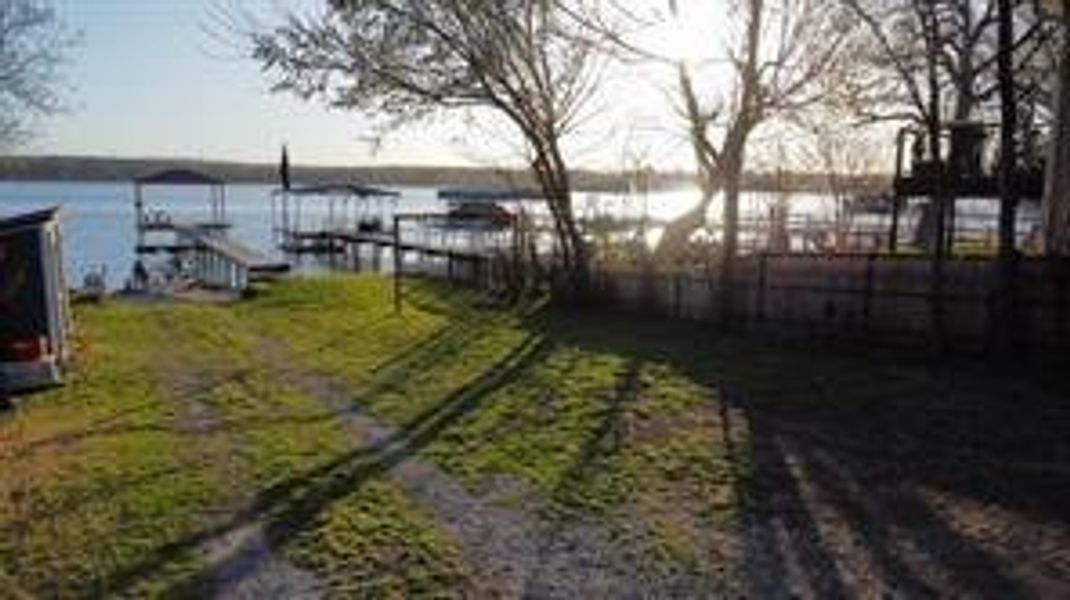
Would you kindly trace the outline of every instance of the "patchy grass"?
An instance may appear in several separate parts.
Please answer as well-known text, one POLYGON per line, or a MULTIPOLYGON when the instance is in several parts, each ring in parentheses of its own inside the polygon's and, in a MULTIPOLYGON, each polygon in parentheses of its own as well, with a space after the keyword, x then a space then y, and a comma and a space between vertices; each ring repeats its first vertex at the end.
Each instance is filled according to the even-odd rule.
POLYGON ((307 533, 300 535, 291 552, 295 559, 324 576, 327 586, 335 596, 406 598, 415 596, 466 597, 471 587, 470 575, 457 546, 448 537, 441 534, 436 523, 394 486, 381 479, 375 479, 362 485, 339 501, 331 503, 307 533))
MULTIPOLYGON (((176 407, 167 401, 166 391, 154 375, 155 349, 166 345, 167 336, 148 310, 123 306, 89 307, 79 310, 79 362, 68 386, 32 399, 29 406, 1 425, 4 475, 0 480, 0 564, 17 587, 35 595, 56 596, 106 593, 109 575, 138 560, 141 555, 179 538, 205 520, 222 485, 210 473, 189 467, 182 458, 191 441, 177 425, 176 407)), ((192 557, 184 552, 151 578, 158 583, 180 575, 194 567, 192 557)))
MULTIPOLYGON (((288 504, 320 483, 311 473, 345 459, 362 445, 322 404, 301 394, 262 363, 259 333, 232 308, 190 305, 112 305, 79 307, 79 356, 75 374, 67 386, 32 398, 24 409, 0 425, 0 444, 6 472, 0 484, 0 578, 10 582, 8 589, 35 595, 153 595, 206 578, 199 546, 218 528, 226 530, 232 512, 264 501, 276 514, 288 514, 288 504), (282 483, 292 487, 288 496, 263 501, 262 497, 282 483)), ((366 486, 331 498, 317 524, 280 541, 281 548, 309 566, 352 569, 355 574, 379 569, 383 590, 400 589, 392 572, 406 573, 400 580, 463 581, 454 546, 417 508, 397 502, 399 493, 387 482, 375 478, 366 486), (328 556, 343 555, 347 560, 322 561, 306 549, 328 532, 333 532, 328 556), (367 513, 349 533, 346 550, 347 515, 357 508, 380 505, 392 509, 367 513), (372 535, 376 532, 411 532, 415 535, 372 535)))
POLYGON ((1036 572, 1060 572, 1053 561, 1011 549, 1048 546, 1020 538, 994 541, 992 531, 1030 531, 1028 523, 1062 523, 1070 444, 1065 378, 1056 371, 988 372, 975 366, 949 364, 935 370, 920 362, 769 345, 715 334, 696 324, 638 320, 612 314, 559 312, 535 302, 506 310, 474 294, 408 281, 404 313, 393 315, 388 281, 373 277, 288 280, 235 307, 119 304, 79 308, 80 351, 76 375, 68 386, 33 399, 17 416, 0 423, 0 456, 6 465, 0 491, 0 586, 34 595, 151 594, 183 589, 210 573, 197 547, 216 530, 233 527, 241 515, 255 514, 280 552, 317 574, 337 596, 470 596, 479 575, 431 508, 407 496, 388 476, 393 462, 417 457, 446 471, 471 491, 522 511, 552 530, 596 521, 660 572, 677 571, 736 581, 755 568, 763 575, 733 589, 759 596, 797 595, 800 588, 831 596, 851 584, 864 591, 894 590, 914 564, 925 564, 912 591, 963 595, 983 589, 1022 592, 992 564, 998 559, 1026 564, 1036 572), (357 438, 335 406, 309 394, 304 378, 341 384, 344 402, 393 428, 402 445, 386 453, 357 438), (852 584, 835 579, 839 571, 852 571, 852 584))

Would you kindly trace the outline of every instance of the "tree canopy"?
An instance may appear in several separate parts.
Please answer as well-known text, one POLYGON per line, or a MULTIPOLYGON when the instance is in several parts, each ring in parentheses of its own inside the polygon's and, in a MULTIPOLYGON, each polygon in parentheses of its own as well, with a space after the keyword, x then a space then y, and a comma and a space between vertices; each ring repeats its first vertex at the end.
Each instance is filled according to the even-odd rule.
POLYGON ((390 116, 397 122, 410 121, 436 111, 460 107, 483 107, 497 112, 514 125, 524 141, 530 165, 551 210, 563 259, 570 268, 586 265, 585 250, 573 216, 568 169, 560 142, 580 124, 598 83, 600 54, 579 32, 574 19, 552 0, 329 0, 321 13, 310 16, 288 15, 281 25, 252 33, 253 55, 275 79, 275 89, 308 98, 318 97, 339 108, 360 110, 390 116))
POLYGON ((56 113, 63 107, 59 75, 59 71, 74 40, 59 22, 52 6, 45 0, 0 0, 0 147, 9 147, 23 141, 31 132, 36 118, 56 113))

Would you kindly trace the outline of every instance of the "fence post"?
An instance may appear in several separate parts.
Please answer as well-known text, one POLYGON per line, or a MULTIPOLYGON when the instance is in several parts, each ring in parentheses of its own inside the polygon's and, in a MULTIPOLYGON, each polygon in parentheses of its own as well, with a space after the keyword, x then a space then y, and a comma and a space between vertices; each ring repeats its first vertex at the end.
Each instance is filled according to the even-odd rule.
POLYGON ((895 255, 898 250, 898 238, 901 204, 901 200, 897 192, 892 198, 892 212, 888 243, 888 249, 890 254, 895 255))
POLYGON ((1050 270, 1054 272, 1056 285, 1054 306, 1057 338, 1065 347, 1067 338, 1067 311, 1068 273, 1068 262, 1066 258, 1058 256, 1048 256, 1046 260, 1050 270))
POLYGON ((672 311, 671 316, 676 317, 680 317, 682 312, 681 309, 681 288, 682 286, 680 273, 674 273, 673 278, 673 294, 672 311))
POLYGON ((877 257, 876 253, 872 253, 867 256, 864 278, 863 315, 863 329, 868 332, 871 328, 872 308, 874 292, 875 264, 877 257))
POLYGON ((759 259, 758 264, 759 268, 758 279, 758 287, 756 295, 756 320, 759 322, 765 322, 766 302, 766 296, 768 261, 768 254, 765 250, 759 253, 759 259))
POLYGON ((402 309, 402 300, 401 296, 402 290, 402 269, 403 263, 401 253, 400 222, 400 216, 394 215, 394 246, 393 251, 394 273, 394 307, 395 313, 400 314, 402 309))

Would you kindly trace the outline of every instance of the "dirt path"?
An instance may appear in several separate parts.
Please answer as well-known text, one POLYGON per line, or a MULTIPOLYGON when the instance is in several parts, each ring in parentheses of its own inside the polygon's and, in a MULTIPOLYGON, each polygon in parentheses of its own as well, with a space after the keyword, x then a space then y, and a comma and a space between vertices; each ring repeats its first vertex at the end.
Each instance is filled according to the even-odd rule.
POLYGON ((353 406, 354 392, 338 379, 297 370, 281 357, 277 345, 269 345, 280 373, 291 386, 320 401, 341 418, 352 431, 381 457, 390 462, 389 477, 459 541, 466 559, 476 577, 476 593, 481 597, 508 598, 583 598, 592 597, 643 598, 663 595, 666 590, 676 590, 690 597, 704 597, 712 594, 707 581, 700 582, 681 573, 649 573, 647 560, 649 547, 641 537, 625 549, 600 522, 549 523, 537 516, 542 500, 518 481, 502 479, 481 495, 472 494, 457 480, 434 465, 410 456, 411 433, 388 427, 353 406))
POLYGON ((201 550, 211 568, 207 585, 214 598, 242 600, 283 599, 305 600, 321 597, 320 584, 312 573, 298 568, 278 555, 272 548, 261 523, 253 523, 240 528, 232 530, 202 546, 201 550))
MULTIPOLYGON (((275 552, 269 543, 262 523, 253 522, 234 529, 227 530, 200 543, 195 551, 205 564, 198 586, 214 598, 243 600, 278 599, 319 599, 321 586, 313 574, 297 567, 275 552)), ((218 448, 209 440, 221 425, 219 417, 204 398, 233 374, 223 371, 211 372, 174 361, 162 361, 168 366, 162 374, 176 402, 180 402, 177 427, 196 440, 187 446, 185 460, 201 468, 217 470, 224 481, 241 481, 240 467, 233 458, 233 448, 218 448)), ((221 521, 234 520, 247 512, 251 498, 239 496, 231 499, 227 508, 216 515, 221 521)))

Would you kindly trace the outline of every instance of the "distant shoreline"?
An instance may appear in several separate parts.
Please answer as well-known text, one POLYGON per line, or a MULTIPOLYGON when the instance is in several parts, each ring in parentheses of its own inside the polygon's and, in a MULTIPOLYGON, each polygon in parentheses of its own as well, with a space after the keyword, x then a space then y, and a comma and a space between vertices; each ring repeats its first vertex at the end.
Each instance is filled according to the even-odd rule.
MULTIPOLYGON (((0 161, 0 182, 69 182, 92 183, 125 182, 165 169, 180 168, 196 170, 235 184, 275 184, 278 180, 278 165, 219 161, 202 161, 187 159, 136 159, 70 156, 1 156, 0 161)), ((307 182, 356 182, 372 185, 404 185, 433 187, 454 186, 493 186, 529 188, 535 185, 529 173, 521 169, 503 169, 459 167, 397 166, 368 167, 308 166, 296 165, 291 168, 292 180, 307 182)), ((771 191, 780 187, 793 192, 825 192, 827 176, 823 174, 801 173, 785 175, 753 174, 746 177, 745 188, 751 191, 771 191)), ((634 177, 624 173, 577 170, 572 173, 575 189, 594 192, 622 192, 628 190, 634 177)), ((660 190, 694 186, 694 175, 686 172, 661 172, 650 175, 649 189, 660 190)), ((872 175, 853 178, 849 187, 861 193, 871 193, 887 188, 888 176, 872 175)))

